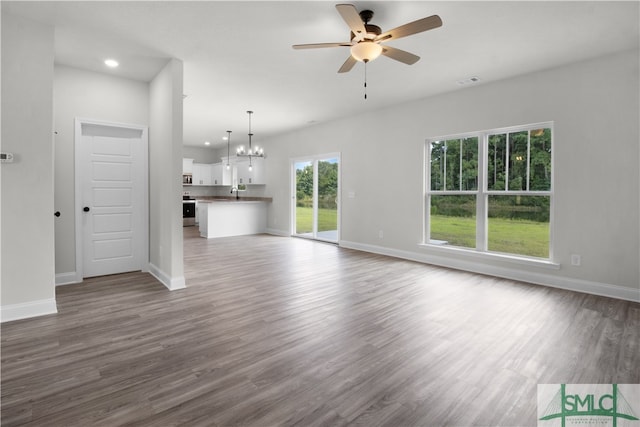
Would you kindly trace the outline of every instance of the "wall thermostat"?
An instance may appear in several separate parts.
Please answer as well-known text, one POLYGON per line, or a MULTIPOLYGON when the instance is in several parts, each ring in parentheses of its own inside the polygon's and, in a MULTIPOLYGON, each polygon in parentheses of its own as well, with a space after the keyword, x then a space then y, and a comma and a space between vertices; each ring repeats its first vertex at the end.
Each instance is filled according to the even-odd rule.
POLYGON ((2 152, 4 153, 0 153, 0 161, 3 163, 12 163, 14 159, 14 157, 12 153, 6 153, 2 152))

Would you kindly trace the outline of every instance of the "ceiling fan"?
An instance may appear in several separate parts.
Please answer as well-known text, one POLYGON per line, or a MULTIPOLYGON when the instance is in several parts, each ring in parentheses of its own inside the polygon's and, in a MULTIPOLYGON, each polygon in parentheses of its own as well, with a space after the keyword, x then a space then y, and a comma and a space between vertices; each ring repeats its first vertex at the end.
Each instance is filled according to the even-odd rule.
POLYGON ((350 56, 340 68, 337 73, 349 72, 358 61, 366 63, 382 55, 409 65, 416 63, 421 57, 408 52, 382 44, 381 43, 437 28, 442 26, 442 21, 438 15, 434 15, 411 22, 383 33, 380 27, 368 23, 375 14, 370 10, 364 10, 358 13, 354 5, 350 4, 337 4, 336 8, 351 30, 350 42, 303 44, 293 45, 293 49, 305 49, 339 47, 350 47, 350 56))

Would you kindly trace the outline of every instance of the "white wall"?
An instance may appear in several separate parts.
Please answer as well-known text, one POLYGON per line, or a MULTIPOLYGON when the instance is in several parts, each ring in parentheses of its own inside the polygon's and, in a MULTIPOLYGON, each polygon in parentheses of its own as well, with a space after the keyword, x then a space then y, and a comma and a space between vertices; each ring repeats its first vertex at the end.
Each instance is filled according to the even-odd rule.
POLYGON ((342 188, 341 245, 444 265, 588 292, 640 300, 639 155, 639 56, 636 50, 498 82, 485 84, 398 106, 315 126, 275 138, 263 144, 269 155, 267 165, 267 188, 274 189, 268 227, 275 233, 288 234, 290 215, 290 158, 313 154, 341 152, 342 188), (558 269, 519 264, 471 254, 461 254, 420 246, 422 239, 424 144, 425 138, 554 120, 555 207, 554 262, 561 264, 558 269), (570 254, 581 254, 581 267, 570 266, 570 254), (347 198, 348 192, 355 192, 356 198, 347 198), (378 237, 379 230, 384 230, 384 240, 378 237))
POLYGON ((54 128, 57 133, 55 137, 55 210, 61 211, 61 216, 55 220, 55 252, 56 278, 58 283, 76 282, 75 251, 74 173, 74 118, 79 117, 128 124, 148 126, 149 120, 149 84, 65 66, 56 65, 54 69, 54 128))
POLYGON ((150 87, 150 128, 149 132, 150 206, 150 272, 171 290, 185 287, 183 264, 182 175, 183 141, 183 109, 182 105, 183 75, 183 63, 173 58, 152 81, 150 87))
POLYGON ((220 157, 216 155, 216 149, 204 147, 184 146, 183 149, 183 158, 189 158, 194 159, 194 162, 197 163, 209 164, 218 163, 221 161, 220 157))
POLYGON ((56 312, 54 274, 54 232, 52 104, 53 86, 54 31, 51 27, 3 13, 1 49, 2 55, 2 131, 2 152, 12 152, 15 157, 14 163, 1 165, 1 265, 0 303, 2 321, 34 316, 56 312))

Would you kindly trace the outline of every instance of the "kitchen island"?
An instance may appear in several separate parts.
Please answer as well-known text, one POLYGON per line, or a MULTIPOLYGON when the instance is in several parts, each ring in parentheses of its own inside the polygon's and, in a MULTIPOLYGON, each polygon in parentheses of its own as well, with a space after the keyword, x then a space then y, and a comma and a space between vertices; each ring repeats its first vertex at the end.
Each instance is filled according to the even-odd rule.
POLYGON ((238 199, 233 198, 216 198, 212 199, 198 200, 200 237, 209 238, 213 238, 255 234, 264 233, 266 230, 267 216, 267 202, 272 200, 268 198, 238 199))

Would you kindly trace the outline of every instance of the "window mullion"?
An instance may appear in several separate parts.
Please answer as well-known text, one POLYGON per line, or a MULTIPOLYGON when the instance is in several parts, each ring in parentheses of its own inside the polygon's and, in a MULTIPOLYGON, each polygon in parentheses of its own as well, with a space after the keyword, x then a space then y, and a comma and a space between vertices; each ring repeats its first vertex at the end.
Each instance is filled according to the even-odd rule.
POLYGON ((526 168, 526 190, 529 191, 530 189, 530 162, 531 164, 530 155, 531 134, 531 130, 530 129, 527 133, 527 155, 526 159, 527 163, 526 168))
POLYGON ((507 133, 506 139, 505 150, 505 191, 509 191, 509 177, 510 155, 510 133, 507 133))
POLYGON ((459 139, 459 191, 463 191, 462 184, 463 178, 462 171, 462 150, 463 148, 462 139, 459 139))
POLYGON ((478 135, 478 179, 476 203, 476 250, 485 251, 487 246, 486 243, 486 201, 487 199, 485 193, 487 187, 488 161, 488 136, 486 133, 478 135))
POLYGON ((442 189, 446 191, 447 189, 447 142, 445 141, 443 145, 443 155, 442 153, 443 159, 443 185, 442 189))

